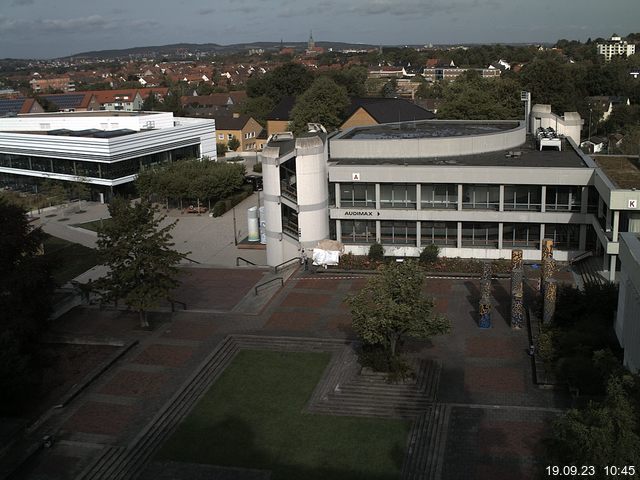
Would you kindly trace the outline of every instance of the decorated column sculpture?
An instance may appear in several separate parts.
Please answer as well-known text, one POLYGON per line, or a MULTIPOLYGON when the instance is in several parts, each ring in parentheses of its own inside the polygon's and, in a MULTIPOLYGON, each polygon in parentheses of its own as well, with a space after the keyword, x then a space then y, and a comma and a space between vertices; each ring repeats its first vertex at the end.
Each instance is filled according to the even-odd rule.
POLYGON ((479 323, 480 328, 491 328, 491 300, 490 302, 491 294, 491 264, 485 263, 483 266, 483 271, 481 279, 481 297, 479 305, 479 312, 480 316, 479 323))
POLYGON ((557 288, 557 284, 555 280, 551 279, 545 284, 544 293, 543 316, 543 324, 550 324, 553 320, 555 313, 556 306, 557 288))
POLYGON ((523 294, 523 267, 522 263, 523 255, 523 250, 512 250, 511 271, 511 324, 512 328, 520 329, 523 325, 524 319, 523 294))

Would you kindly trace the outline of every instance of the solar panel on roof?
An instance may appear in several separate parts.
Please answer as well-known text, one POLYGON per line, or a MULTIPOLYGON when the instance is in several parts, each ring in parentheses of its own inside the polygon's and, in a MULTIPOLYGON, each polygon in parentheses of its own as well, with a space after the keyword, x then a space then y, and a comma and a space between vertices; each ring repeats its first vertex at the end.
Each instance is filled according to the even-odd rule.
POLYGON ((78 108, 84 98, 85 94, 69 94, 67 95, 44 95, 40 97, 54 104, 61 109, 65 109, 78 108))
POLYGON ((0 115, 4 115, 15 114, 19 113, 26 99, 2 99, 0 102, 0 115))

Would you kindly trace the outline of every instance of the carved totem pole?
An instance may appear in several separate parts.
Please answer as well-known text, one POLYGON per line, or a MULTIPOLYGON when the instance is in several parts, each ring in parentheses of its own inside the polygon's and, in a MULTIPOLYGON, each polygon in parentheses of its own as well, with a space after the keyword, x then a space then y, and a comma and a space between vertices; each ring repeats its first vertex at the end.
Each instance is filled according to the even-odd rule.
POLYGON ((520 329, 523 325, 524 319, 523 292, 523 250, 512 250, 511 269, 511 324, 512 328, 520 329))
POLYGON ((479 325, 480 328, 491 328, 491 275, 491 263, 483 263, 483 271, 481 279, 481 297, 479 305, 479 312, 480 316, 479 325))

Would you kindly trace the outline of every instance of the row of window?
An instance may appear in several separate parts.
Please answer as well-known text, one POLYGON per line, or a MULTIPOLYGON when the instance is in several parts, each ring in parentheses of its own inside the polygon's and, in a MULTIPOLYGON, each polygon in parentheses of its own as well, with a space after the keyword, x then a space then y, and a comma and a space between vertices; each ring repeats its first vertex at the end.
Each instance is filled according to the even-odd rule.
MULTIPOLYGON (((542 211, 542 187, 538 185, 504 185, 504 210, 531 211, 542 211)), ((420 191, 420 209, 458 209, 458 186, 454 184, 422 184, 420 191)), ((472 185, 464 184, 462 190, 462 209, 500 210, 500 187, 496 185, 472 185)), ((415 184, 380 184, 380 208, 417 209, 417 190, 415 184)), ((580 211, 582 198, 582 187, 572 186, 547 186, 545 206, 546 211, 580 211)), ((358 207, 376 208, 376 191, 375 184, 360 183, 346 184, 340 183, 340 208, 358 207)), ((596 211, 598 197, 595 191, 588 196, 589 211, 596 211)), ((335 205, 335 186, 331 184, 332 204, 335 205)))
MULTIPOLYGON (((540 237, 541 229, 540 224, 521 223, 511 224, 504 223, 502 234, 502 248, 538 249, 540 245, 540 237)), ((462 247, 475 248, 498 248, 499 242, 499 227, 497 223, 482 223, 462 222, 462 247)), ((417 223, 413 221, 380 221, 380 242, 385 245, 398 245, 417 246, 417 223)), ((458 239, 458 227, 457 222, 420 222, 421 245, 433 244, 443 247, 456 247, 458 239)), ((376 241, 376 221, 340 220, 341 234, 340 240, 346 244, 370 244, 376 241)), ((555 247, 562 250, 577 250, 579 246, 579 236, 580 226, 575 224, 545 224, 545 238, 553 238, 555 247)))
POLYGON ((197 158, 199 154, 199 146, 189 146, 170 151, 153 154, 111 163, 104 163, 43 157, 26 156, 0 153, 0 167, 11 168, 41 172, 57 173, 82 177, 109 179, 115 179, 136 174, 142 169, 169 162, 190 158, 197 158))

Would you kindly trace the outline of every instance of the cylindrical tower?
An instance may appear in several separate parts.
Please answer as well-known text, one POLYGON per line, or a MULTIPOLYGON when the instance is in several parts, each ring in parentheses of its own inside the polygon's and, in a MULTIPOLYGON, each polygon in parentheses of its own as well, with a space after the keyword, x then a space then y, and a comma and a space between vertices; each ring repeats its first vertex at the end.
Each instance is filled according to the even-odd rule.
POLYGON ((267 264, 273 266, 280 264, 285 260, 284 256, 282 240, 282 220, 280 202, 280 197, 281 193, 279 175, 279 156, 280 148, 276 146, 266 146, 261 155, 262 159, 263 177, 263 200, 264 204, 266 225, 265 232, 266 238, 267 264))
POLYGON ((296 138, 297 201, 298 205, 299 239, 301 248, 313 248, 319 240, 329 238, 328 188, 327 175, 327 149, 325 144, 319 136, 296 138))

